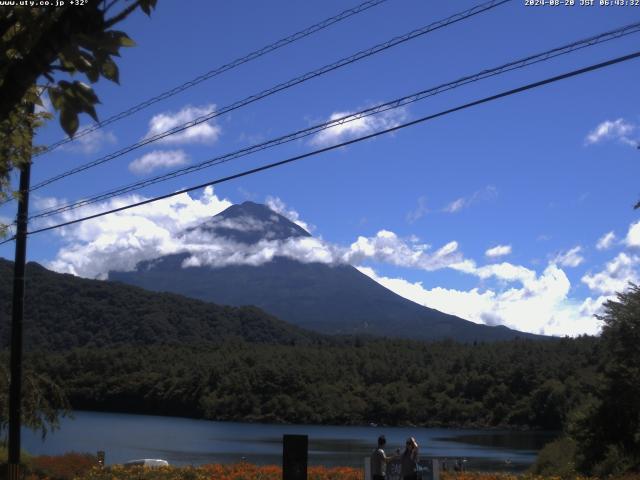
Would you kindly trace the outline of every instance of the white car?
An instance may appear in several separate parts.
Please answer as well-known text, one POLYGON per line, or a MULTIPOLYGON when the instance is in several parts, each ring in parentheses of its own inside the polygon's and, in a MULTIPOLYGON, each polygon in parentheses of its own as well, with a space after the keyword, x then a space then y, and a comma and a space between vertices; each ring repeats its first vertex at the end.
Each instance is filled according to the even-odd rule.
POLYGON ((150 468, 164 467, 169 465, 168 461, 161 459, 138 459, 134 460, 131 460, 124 463, 123 465, 127 467, 134 466, 142 466, 150 468))

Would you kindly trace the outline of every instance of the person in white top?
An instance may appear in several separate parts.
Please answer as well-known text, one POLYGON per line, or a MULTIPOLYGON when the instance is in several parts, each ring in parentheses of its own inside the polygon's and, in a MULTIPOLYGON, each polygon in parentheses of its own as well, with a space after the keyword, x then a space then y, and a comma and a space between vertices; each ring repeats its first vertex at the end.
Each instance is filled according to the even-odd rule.
POLYGON ((384 435, 381 435, 378 439, 378 445, 376 450, 372 453, 371 460, 371 470, 372 480, 384 480, 386 473, 386 464, 394 459, 396 457, 387 457, 384 451, 384 447, 386 444, 386 439, 384 435))

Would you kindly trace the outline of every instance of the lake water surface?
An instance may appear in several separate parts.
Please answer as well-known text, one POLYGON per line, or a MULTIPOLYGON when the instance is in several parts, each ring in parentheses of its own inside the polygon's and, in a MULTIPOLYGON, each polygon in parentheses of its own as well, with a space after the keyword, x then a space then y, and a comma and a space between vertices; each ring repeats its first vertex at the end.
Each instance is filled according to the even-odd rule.
POLYGON ((105 451, 107 465, 138 458, 163 458, 176 465, 237 462, 243 459, 256 464, 281 464, 282 434, 304 434, 309 436, 309 463, 313 465, 362 467, 364 458, 371 454, 380 433, 387 437, 387 455, 402 446, 409 435, 415 437, 420 445, 421 457, 446 457, 466 459, 468 469, 519 471, 533 463, 540 448, 555 437, 553 433, 399 427, 372 427, 256 424, 211 421, 169 417, 91 412, 74 412, 74 419, 62 419, 60 429, 48 435, 43 442, 39 434, 23 429, 22 440, 23 448, 33 454, 60 454, 71 451, 94 453, 99 450, 105 451))

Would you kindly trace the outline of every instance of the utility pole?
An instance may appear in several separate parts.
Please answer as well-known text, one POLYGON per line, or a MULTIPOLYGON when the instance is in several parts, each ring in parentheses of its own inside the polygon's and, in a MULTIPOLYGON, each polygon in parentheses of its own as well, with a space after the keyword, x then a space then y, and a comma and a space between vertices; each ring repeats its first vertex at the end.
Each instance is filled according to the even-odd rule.
MULTIPOLYGON (((10 370, 9 415, 8 450, 8 480, 17 480, 21 478, 20 470, 21 428, 22 371, 23 322, 25 287, 25 272, 28 212, 30 181, 31 159, 20 168, 18 209, 16 221, 16 237, 12 310, 10 370)), ((29 116, 33 115, 34 108, 32 104, 27 111, 29 116)))

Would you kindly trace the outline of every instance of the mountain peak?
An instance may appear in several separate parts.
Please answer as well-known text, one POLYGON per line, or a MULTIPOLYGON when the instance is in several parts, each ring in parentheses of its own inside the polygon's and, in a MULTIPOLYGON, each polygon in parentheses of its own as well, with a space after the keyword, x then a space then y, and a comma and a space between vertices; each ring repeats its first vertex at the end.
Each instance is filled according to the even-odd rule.
POLYGON ((191 228, 186 232, 201 231, 244 244, 254 244, 264 240, 285 240, 290 238, 311 236, 308 232, 298 225, 265 205, 249 201, 231 206, 200 225, 191 228))

